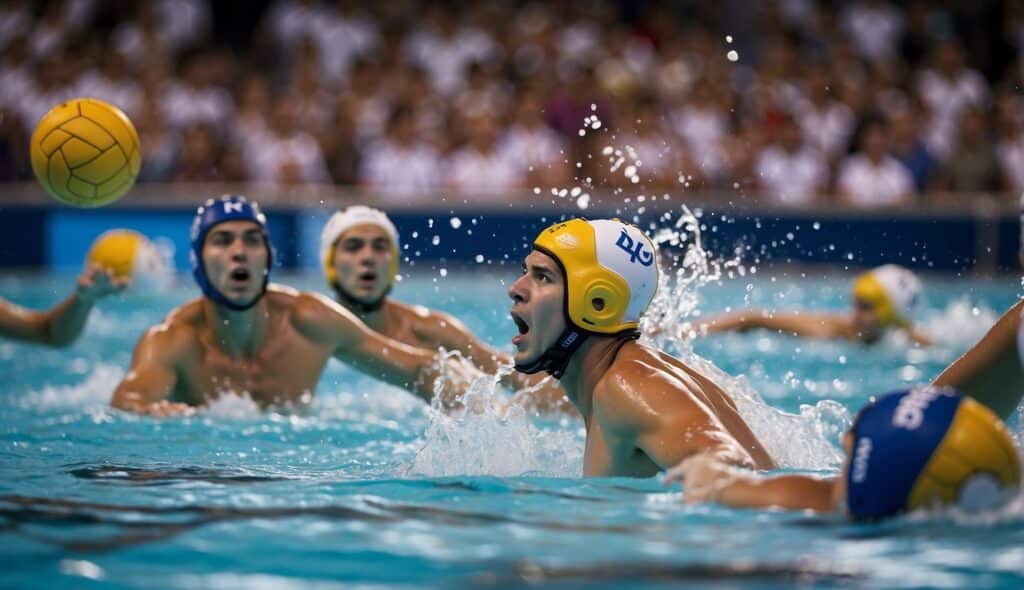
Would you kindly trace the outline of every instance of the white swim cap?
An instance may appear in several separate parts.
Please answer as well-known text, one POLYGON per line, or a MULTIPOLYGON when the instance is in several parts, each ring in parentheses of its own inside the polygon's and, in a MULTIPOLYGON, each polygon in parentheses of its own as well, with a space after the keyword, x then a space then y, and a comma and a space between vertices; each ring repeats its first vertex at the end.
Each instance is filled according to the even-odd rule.
POLYGON ((391 274, 389 284, 393 282, 398 272, 399 248, 399 236, 395 226, 383 211, 362 205, 354 205, 337 212, 330 218, 322 231, 320 245, 320 258, 328 284, 333 288, 336 281, 336 274, 333 263, 333 256, 334 248, 342 235, 350 228, 357 225, 368 224, 377 226, 385 230, 391 240, 392 252, 393 256, 390 270, 391 274))
POLYGON ((901 266, 891 264, 881 266, 861 275, 854 281, 853 296, 873 304, 881 322, 887 325, 904 325, 908 324, 914 310, 917 306, 922 286, 921 282, 913 272, 901 266))

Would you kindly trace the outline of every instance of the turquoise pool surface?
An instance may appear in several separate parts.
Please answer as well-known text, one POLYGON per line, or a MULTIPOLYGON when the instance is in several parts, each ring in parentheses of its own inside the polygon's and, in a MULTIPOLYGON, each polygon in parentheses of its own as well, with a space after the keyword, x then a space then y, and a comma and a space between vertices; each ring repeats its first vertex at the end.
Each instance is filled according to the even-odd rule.
MULTIPOLYGON (((113 411, 106 406, 142 331, 198 291, 182 276, 170 293, 126 296, 102 302, 79 342, 62 351, 0 341, 0 550, 3 588, 588 588, 720 587, 724 588, 857 587, 1021 588, 1024 584, 1024 504, 1020 499, 995 514, 915 515, 875 525, 854 525, 832 517, 681 505, 682 489, 664 487, 658 479, 581 479, 582 422, 515 411, 511 415, 439 416, 409 393, 374 382, 332 361, 310 407, 292 412, 262 413, 246 400, 229 395, 194 417, 161 420, 113 411)), ((766 333, 712 336, 693 342, 693 352, 739 380, 725 380, 755 430, 786 469, 834 475, 839 466, 838 436, 870 395, 929 380, 977 339, 1021 294, 1020 281, 927 276, 920 323, 939 343, 923 351, 890 339, 871 349, 852 344, 803 341, 766 333)), ((450 311, 487 340, 508 351, 512 333, 502 281, 515 277, 513 267, 508 274, 468 269, 424 272, 400 282, 394 296, 450 311)), ((702 288, 699 309, 702 315, 743 306, 844 310, 851 274, 788 270, 738 277, 702 288)), ((48 307, 73 288, 72 274, 6 274, 0 278, 0 294, 26 306, 48 307)), ((312 290, 322 286, 315 275, 282 275, 276 280, 312 290)))

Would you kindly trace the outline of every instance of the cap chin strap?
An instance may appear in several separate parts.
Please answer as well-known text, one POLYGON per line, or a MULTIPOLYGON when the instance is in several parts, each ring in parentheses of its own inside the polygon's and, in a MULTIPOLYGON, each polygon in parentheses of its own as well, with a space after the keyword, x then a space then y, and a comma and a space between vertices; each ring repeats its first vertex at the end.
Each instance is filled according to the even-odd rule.
POLYGON ((385 302, 391 290, 392 286, 390 285, 379 299, 371 303, 366 303, 358 300, 340 286, 339 282, 334 282, 332 286, 337 296, 339 303, 358 314, 371 313, 380 310, 385 302))
POLYGON ((530 374, 546 371, 557 379, 562 376, 570 359, 588 337, 590 333, 579 329, 568 322, 566 327, 553 345, 538 358, 529 364, 516 364, 514 368, 519 372, 530 374))

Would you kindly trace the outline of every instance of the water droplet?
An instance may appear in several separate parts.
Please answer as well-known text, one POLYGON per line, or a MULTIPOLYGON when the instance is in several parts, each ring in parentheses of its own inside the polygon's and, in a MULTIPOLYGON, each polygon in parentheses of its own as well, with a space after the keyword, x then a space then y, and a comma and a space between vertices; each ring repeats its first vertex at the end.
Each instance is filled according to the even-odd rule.
POLYGON ((731 62, 735 62, 739 60, 738 52, 734 50, 732 50, 727 53, 727 59, 731 62))
POLYGON ((477 254, 475 257, 475 261, 478 263, 480 263, 484 262, 484 256, 481 254, 477 254))
POLYGON ((435 246, 439 245, 440 241, 440 237, 438 235, 434 235, 432 238, 431 243, 435 246))
POLYGON ((439 271, 440 276, 442 277, 446 277, 448 273, 448 270, 445 268, 441 268, 439 271))
POLYGON ((458 229, 461 227, 462 223, 461 219, 458 217, 452 217, 450 220, 451 227, 454 229, 458 229))
POLYGON ((534 187, 533 190, 534 194, 540 194, 541 192, 541 188, 539 187, 534 187))
POLYGON ((727 35, 725 38, 727 43, 731 43, 730 44, 733 42, 733 38, 731 35, 727 35))

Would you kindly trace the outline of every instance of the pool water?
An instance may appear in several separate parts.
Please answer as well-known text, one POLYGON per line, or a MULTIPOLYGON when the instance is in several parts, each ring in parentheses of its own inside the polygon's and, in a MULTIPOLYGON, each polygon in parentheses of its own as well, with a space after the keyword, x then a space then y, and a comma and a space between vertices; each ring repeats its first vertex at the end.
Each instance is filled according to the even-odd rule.
MULTIPOLYGON (((245 399, 225 397, 195 417, 160 420, 115 412, 106 407, 140 333, 197 290, 183 277, 168 294, 126 296, 102 302, 78 344, 60 351, 0 341, 0 543, 4 564, 0 588, 501 588, 523 586, 562 588, 678 587, 683 584, 736 588, 820 586, 1020 588, 1024 579, 1024 502, 986 515, 915 515, 879 525, 852 525, 838 518, 681 505, 682 490, 664 487, 657 479, 581 479, 583 431, 579 420, 514 413, 443 417, 405 391, 374 382, 332 361, 310 407, 290 413, 260 413, 245 399)), ((758 434, 786 469, 834 475, 839 466, 838 438, 854 412, 872 395, 929 379, 970 346, 1021 293, 1019 280, 927 277, 921 323, 940 343, 922 351, 891 340, 870 349, 852 344, 801 341, 765 333, 714 336, 676 347, 682 355, 696 354, 739 379, 724 379, 758 434)), ((452 312, 485 339, 507 350, 513 330, 503 290, 511 273, 460 271, 406 277, 394 295, 452 312)), ((789 270, 725 280, 701 289, 699 312, 707 314, 747 305, 844 310, 851 275, 789 270)), ((13 275, 0 277, 0 294, 26 306, 47 307, 72 288, 74 275, 13 275)), ((277 279, 307 289, 321 288, 315 275, 290 275, 277 279)))

